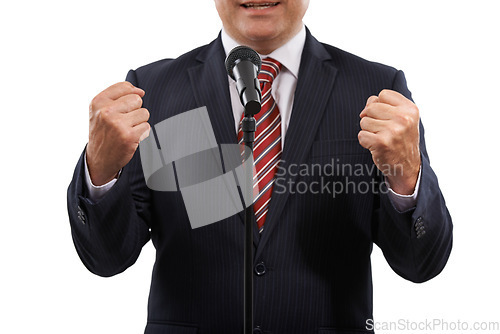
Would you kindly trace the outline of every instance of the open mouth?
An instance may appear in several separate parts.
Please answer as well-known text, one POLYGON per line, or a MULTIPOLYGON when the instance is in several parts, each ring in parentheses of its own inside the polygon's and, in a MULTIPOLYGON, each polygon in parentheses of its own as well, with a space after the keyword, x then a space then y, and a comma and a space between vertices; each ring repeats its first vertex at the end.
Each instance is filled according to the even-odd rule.
POLYGON ((253 3, 249 2, 251 3, 242 4, 242 6, 245 8, 258 9, 265 9, 277 6, 280 3, 278 2, 259 3, 253 3))

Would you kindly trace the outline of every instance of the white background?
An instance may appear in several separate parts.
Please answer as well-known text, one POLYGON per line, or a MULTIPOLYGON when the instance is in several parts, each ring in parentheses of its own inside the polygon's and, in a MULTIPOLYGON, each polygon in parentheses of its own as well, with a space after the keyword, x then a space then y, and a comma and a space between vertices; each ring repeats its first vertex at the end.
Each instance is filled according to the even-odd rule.
MULTIPOLYGON (((145 247, 137 263, 123 274, 107 279, 91 275, 80 262, 72 243, 66 209, 66 189, 71 179, 74 166, 86 142, 88 133, 88 105, 92 97, 111 84, 124 79, 128 70, 159 59, 177 56, 215 38, 221 26, 212 0, 175 1, 37 1, 29 0, 3 3, 0 21, 1 146, 0 257, 0 333, 142 333, 146 322, 146 309, 154 252, 151 242, 145 247)), ((304 21, 318 39, 368 59, 384 63, 404 70, 426 129, 427 147, 454 222, 454 248, 447 267, 437 278, 419 285, 405 281, 392 272, 376 246, 373 255, 373 267, 375 320, 380 322, 404 319, 415 322, 438 319, 449 322, 500 321, 499 242, 498 154, 500 67, 498 1, 392 1, 350 1, 312 0, 304 21)))

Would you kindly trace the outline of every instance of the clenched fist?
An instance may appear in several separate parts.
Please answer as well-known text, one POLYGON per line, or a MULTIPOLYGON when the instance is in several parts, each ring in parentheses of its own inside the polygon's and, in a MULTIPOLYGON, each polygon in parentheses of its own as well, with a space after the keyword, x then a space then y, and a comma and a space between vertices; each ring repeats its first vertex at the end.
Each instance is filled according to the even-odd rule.
POLYGON ((148 122, 149 116, 148 109, 142 108, 142 98, 145 93, 142 89, 135 87, 128 82, 122 82, 111 86, 94 97, 89 108, 89 140, 86 151, 88 168, 93 185, 102 185, 112 180, 117 174, 131 159, 141 141, 149 135, 150 127, 148 122))
POLYGON ((360 115, 361 130, 358 135, 359 144, 370 151, 374 162, 386 177, 391 188, 397 193, 404 195, 409 195, 413 193, 417 182, 421 161, 419 147, 419 111, 414 103, 399 93, 391 90, 382 90, 378 96, 372 96, 368 98, 367 103, 360 115))

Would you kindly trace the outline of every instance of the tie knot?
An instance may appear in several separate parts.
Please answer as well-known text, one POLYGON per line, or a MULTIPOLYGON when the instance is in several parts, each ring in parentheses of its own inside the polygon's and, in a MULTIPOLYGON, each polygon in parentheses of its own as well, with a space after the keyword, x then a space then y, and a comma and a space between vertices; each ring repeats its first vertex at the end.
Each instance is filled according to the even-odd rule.
POLYGON ((282 67, 281 63, 272 58, 267 58, 263 59, 262 62, 261 69, 259 73, 258 78, 262 85, 264 82, 268 82, 272 85, 273 81, 279 73, 282 67))

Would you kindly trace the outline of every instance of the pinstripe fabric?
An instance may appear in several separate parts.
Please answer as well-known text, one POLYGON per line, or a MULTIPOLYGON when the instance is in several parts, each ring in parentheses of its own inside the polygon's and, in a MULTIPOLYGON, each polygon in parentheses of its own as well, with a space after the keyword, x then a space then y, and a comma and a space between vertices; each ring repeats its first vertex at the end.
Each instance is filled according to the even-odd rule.
MULTIPOLYGON (((337 166, 373 166, 370 154, 357 143, 359 116, 367 97, 385 88, 395 89, 410 98, 403 73, 387 66, 367 61, 315 40, 308 31, 302 59, 290 122, 262 238, 255 241, 255 262, 260 274, 255 276, 255 324, 265 333, 344 333, 367 333, 366 320, 373 317, 370 255, 374 242, 380 247, 392 269, 405 279, 421 283, 442 271, 450 253, 452 241, 452 223, 427 156, 423 128, 420 129, 422 160, 421 184, 416 208, 403 213, 397 212, 384 192, 351 190, 371 182, 377 187, 383 186, 380 175, 358 174, 347 171, 333 172, 337 166), (328 192, 323 184, 346 184, 344 191, 337 193, 328 192), (418 239, 415 226, 425 225, 426 235, 418 239), (309 173, 300 172, 309 165, 309 173)), ((149 192, 142 176, 140 156, 136 154, 110 192, 97 204, 86 199, 82 157, 78 163, 68 191, 68 209, 73 239, 77 252, 87 268, 98 275, 109 276, 120 273, 135 262, 144 243, 151 239, 157 252, 149 299, 146 334, 241 333, 243 320, 243 219, 239 214, 214 224, 191 230, 180 192, 149 192)), ((211 44, 192 51, 174 60, 163 60, 130 72, 126 79, 145 90, 144 105, 151 113, 151 124, 196 107, 207 106, 218 143, 236 143, 222 46, 219 38, 211 44)))

